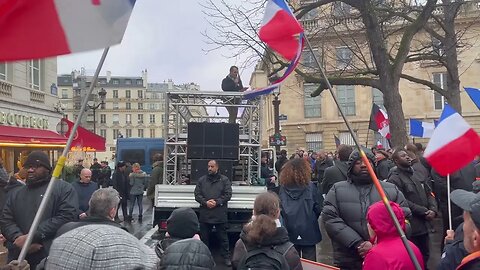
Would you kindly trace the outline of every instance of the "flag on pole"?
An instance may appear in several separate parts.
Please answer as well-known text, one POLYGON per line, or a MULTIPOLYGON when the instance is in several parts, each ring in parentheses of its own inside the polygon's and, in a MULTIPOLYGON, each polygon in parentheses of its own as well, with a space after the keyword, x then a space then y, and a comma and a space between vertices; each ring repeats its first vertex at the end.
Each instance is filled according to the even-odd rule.
POLYGON ((438 124, 435 129, 431 138, 424 152, 424 156, 434 169, 442 176, 455 172, 465 166, 474 159, 474 157, 480 154, 480 137, 474 129, 449 105, 446 103, 438 124))
POLYGON ((259 38, 269 46, 273 50, 289 61, 295 59, 299 45, 297 35, 304 32, 301 25, 297 20, 288 6, 285 0, 269 0, 266 5, 265 13, 262 24, 259 31, 259 38))
POLYGON ((466 87, 464 88, 467 93, 479 110, 480 108, 480 89, 474 88, 466 87))
POLYGON ((42 58, 107 47, 121 42, 131 13, 136 0, 101 0, 79 1, 43 0, 5 0, 0 2, 0 27, 1 31, 0 40, 0 61, 9 61, 42 58))
POLYGON ((433 123, 425 122, 414 119, 410 119, 410 135, 416 137, 427 138, 431 138, 432 135, 435 128, 435 123, 433 123))
POLYGON ((390 139, 391 137, 389 127, 389 122, 387 113, 374 103, 372 107, 369 125, 369 129, 373 130, 380 133, 384 138, 390 139))
POLYGON ((337 149, 338 147, 341 143, 339 138, 335 135, 334 134, 334 138, 337 149))

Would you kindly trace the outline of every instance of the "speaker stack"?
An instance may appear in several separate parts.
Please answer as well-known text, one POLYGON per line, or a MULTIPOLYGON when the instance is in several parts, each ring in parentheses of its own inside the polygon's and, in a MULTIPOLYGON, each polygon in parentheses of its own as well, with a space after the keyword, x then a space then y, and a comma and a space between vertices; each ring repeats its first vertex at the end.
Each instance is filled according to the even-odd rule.
POLYGON ((189 122, 188 125, 187 150, 187 158, 191 160, 191 172, 190 177, 191 183, 195 183, 199 177, 208 174, 208 161, 213 159, 216 160, 219 166, 220 173, 226 176, 231 180, 233 176, 233 162, 239 158, 239 125, 227 123, 189 122))

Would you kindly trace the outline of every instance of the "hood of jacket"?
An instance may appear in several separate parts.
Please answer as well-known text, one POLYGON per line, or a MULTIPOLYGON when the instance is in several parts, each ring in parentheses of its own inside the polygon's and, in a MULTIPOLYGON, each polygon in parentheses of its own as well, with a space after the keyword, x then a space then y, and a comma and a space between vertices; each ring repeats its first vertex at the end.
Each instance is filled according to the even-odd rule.
POLYGON ((303 194, 308 188, 308 186, 284 186, 285 193, 294 200, 297 200, 301 198, 303 194))
MULTIPOLYGON (((290 240, 286 228, 282 227, 278 227, 276 232, 274 236, 267 239, 263 239, 263 242, 259 245, 266 246, 271 246, 280 245, 290 240)), ((243 229, 240 235, 240 236, 240 237, 245 244, 248 245, 247 234, 243 229)))
MULTIPOLYGON (((379 241, 386 238, 399 237, 395 227, 394 223, 389 214, 383 202, 379 201, 371 205, 368 210, 367 215, 367 220, 370 225, 375 232, 379 241)), ((405 231, 405 217, 403 211, 400 206, 396 203, 390 201, 390 205, 403 230, 405 231)))

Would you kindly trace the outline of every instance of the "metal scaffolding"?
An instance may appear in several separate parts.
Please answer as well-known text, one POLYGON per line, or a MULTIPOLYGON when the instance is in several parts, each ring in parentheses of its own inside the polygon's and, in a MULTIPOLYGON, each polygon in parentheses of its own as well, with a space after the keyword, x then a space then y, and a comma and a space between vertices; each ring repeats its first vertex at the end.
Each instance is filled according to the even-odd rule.
POLYGON ((237 119, 239 126, 239 156, 238 165, 234 167, 236 172, 233 181, 250 184, 253 179, 258 179, 260 176, 261 144, 260 146, 261 130, 261 97, 250 100, 243 100, 243 93, 231 92, 206 92, 196 91, 194 92, 167 92, 166 103, 165 127, 164 184, 175 184, 180 181, 185 176, 190 173, 190 163, 186 156, 187 146, 187 136, 188 138, 187 126, 189 122, 228 122, 228 112, 226 115, 223 108, 230 107, 238 107, 241 114, 237 119), (199 106, 206 108, 208 115, 201 115, 196 112, 199 106))

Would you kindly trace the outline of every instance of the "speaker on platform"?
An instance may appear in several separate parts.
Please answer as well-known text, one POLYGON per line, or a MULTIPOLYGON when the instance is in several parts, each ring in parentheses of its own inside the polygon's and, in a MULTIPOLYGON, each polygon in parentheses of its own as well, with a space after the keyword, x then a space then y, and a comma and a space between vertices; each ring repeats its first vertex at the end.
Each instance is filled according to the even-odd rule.
POLYGON ((203 122, 205 123, 190 122, 188 125, 187 152, 187 159, 229 159, 236 160, 239 156, 239 124, 221 123, 213 123, 203 122))
MULTIPOLYGON (((192 184, 196 184, 197 183, 199 178, 203 176, 208 174, 208 163, 211 159, 192 159, 191 162, 190 183, 192 184)), ((231 181, 232 181, 233 173, 233 160, 216 160, 218 165, 219 165, 219 170, 220 174, 225 175, 231 181)))

